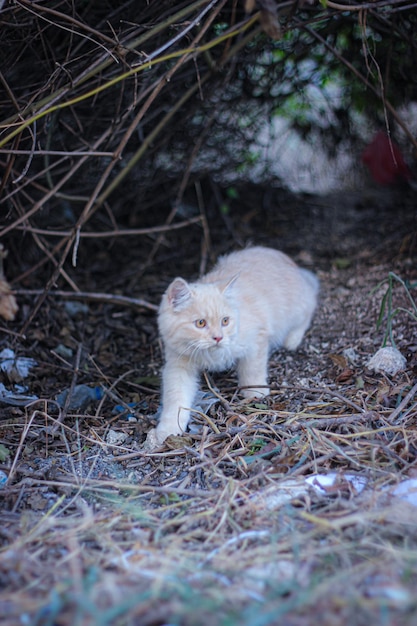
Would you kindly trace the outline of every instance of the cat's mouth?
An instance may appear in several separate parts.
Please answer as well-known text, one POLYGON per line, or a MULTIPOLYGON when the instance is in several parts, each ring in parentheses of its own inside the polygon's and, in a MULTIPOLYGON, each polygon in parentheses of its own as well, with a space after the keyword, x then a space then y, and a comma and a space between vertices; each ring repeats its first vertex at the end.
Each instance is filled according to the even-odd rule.
POLYGON ((226 343, 222 342, 216 342, 212 341, 214 342, 209 342, 205 345, 200 348, 201 352, 205 352, 210 354, 214 356, 215 354, 219 354, 220 352, 224 352, 226 349, 226 343))
POLYGON ((221 341, 217 341, 215 339, 213 343, 210 343, 209 347, 210 349, 218 351, 218 350, 223 348, 225 344, 221 341))

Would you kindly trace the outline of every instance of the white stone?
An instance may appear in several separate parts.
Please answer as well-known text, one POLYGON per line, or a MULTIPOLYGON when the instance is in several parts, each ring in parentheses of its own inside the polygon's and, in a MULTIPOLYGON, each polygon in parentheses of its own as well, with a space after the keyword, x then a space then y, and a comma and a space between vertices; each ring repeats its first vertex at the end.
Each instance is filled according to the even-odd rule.
POLYGON ((377 372, 381 372, 393 376, 400 371, 405 369, 406 363, 405 357, 394 347, 387 346, 378 350, 367 363, 368 368, 377 372))

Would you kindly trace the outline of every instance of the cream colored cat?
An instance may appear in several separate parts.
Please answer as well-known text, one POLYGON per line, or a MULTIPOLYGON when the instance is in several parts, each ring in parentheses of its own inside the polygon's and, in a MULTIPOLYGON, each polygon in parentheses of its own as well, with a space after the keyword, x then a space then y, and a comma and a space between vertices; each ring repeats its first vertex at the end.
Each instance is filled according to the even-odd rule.
POLYGON ((236 365, 239 385, 245 397, 260 397, 269 394, 267 383, 269 351, 281 346, 293 350, 298 347, 311 320, 316 304, 319 282, 315 275, 307 270, 301 269, 284 253, 264 247, 252 247, 220 258, 213 270, 196 282, 190 283, 178 277, 169 286, 161 301, 158 318, 159 328, 165 351, 165 363, 162 374, 162 413, 157 427, 148 433, 145 449, 157 448, 169 435, 182 433, 186 429, 202 370, 221 371, 236 365))

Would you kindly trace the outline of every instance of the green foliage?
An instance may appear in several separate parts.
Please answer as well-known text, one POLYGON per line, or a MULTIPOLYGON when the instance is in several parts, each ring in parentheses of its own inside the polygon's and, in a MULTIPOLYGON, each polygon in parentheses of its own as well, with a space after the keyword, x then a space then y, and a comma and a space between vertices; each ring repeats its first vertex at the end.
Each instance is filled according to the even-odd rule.
POLYGON ((237 200, 239 197, 239 193, 236 187, 232 186, 227 188, 226 192, 227 200, 224 201, 220 206, 220 213, 224 216, 228 216, 230 213, 230 204, 229 200, 237 200))
POLYGON ((253 440, 252 444, 250 448, 249 455, 253 455, 258 453, 265 447, 266 443, 266 441, 262 438, 258 438, 254 440, 253 440))
POLYGON ((373 292, 379 289, 384 284, 388 285, 382 299, 379 314, 377 321, 377 329, 379 330, 385 322, 386 327, 382 344, 382 346, 386 346, 389 339, 391 345, 395 346, 395 342, 393 334, 393 321, 395 317, 399 312, 403 312, 410 316, 417 323, 417 304, 409 290, 417 287, 417 283, 411 284, 404 280, 393 272, 390 272, 385 280, 379 283, 373 292), (410 304, 410 308, 406 308, 399 306, 395 306, 393 297, 396 284, 401 285, 410 304))
POLYGON ((232 186, 227 188, 226 193, 227 197, 231 199, 235 200, 239 198, 239 193, 236 187, 232 186))
POLYGON ((241 157, 240 163, 236 170, 236 171, 241 173, 246 171, 248 167, 252 166, 258 162, 261 156, 260 150, 245 150, 241 157))
POLYGON ((4 463, 9 458, 10 454, 10 452, 8 448, 7 448, 2 444, 0 444, 0 462, 4 463))
MULTIPOLYGON (((410 64, 415 64, 417 52, 411 42, 415 42, 413 16, 403 16, 400 27, 391 29, 389 36, 378 20, 368 19, 365 24, 359 20, 356 13, 346 13, 334 15, 331 22, 327 19, 308 23, 306 27, 298 29, 288 28, 281 40, 271 43, 261 51, 255 63, 245 68, 245 85, 252 84, 252 97, 270 105, 270 116, 284 116, 305 137, 312 131, 318 131, 329 146, 344 140, 347 132, 354 138, 356 133, 358 141, 363 140, 362 131, 355 122, 359 113, 366 123, 385 124, 386 109, 385 96, 393 106, 403 105, 417 97, 417 77, 410 64)), ((322 5, 326 8, 327 2, 323 0, 322 5)))

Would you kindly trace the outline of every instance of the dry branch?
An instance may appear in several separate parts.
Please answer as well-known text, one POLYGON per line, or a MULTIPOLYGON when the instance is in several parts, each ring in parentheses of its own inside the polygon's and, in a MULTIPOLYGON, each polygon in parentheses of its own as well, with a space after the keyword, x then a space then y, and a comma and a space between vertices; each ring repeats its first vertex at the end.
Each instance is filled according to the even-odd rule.
MULTIPOLYGON (((47 297, 53 297, 62 298, 68 300, 81 300, 93 302, 100 302, 106 304, 113 304, 124 307, 143 308, 153 312, 158 311, 158 306, 140 298, 132 298, 125 296, 107 293, 96 293, 76 291, 72 292, 56 290, 50 290, 47 297)), ((13 292, 18 295, 22 295, 39 296, 43 294, 43 290, 29 290, 19 289, 13 292)))

